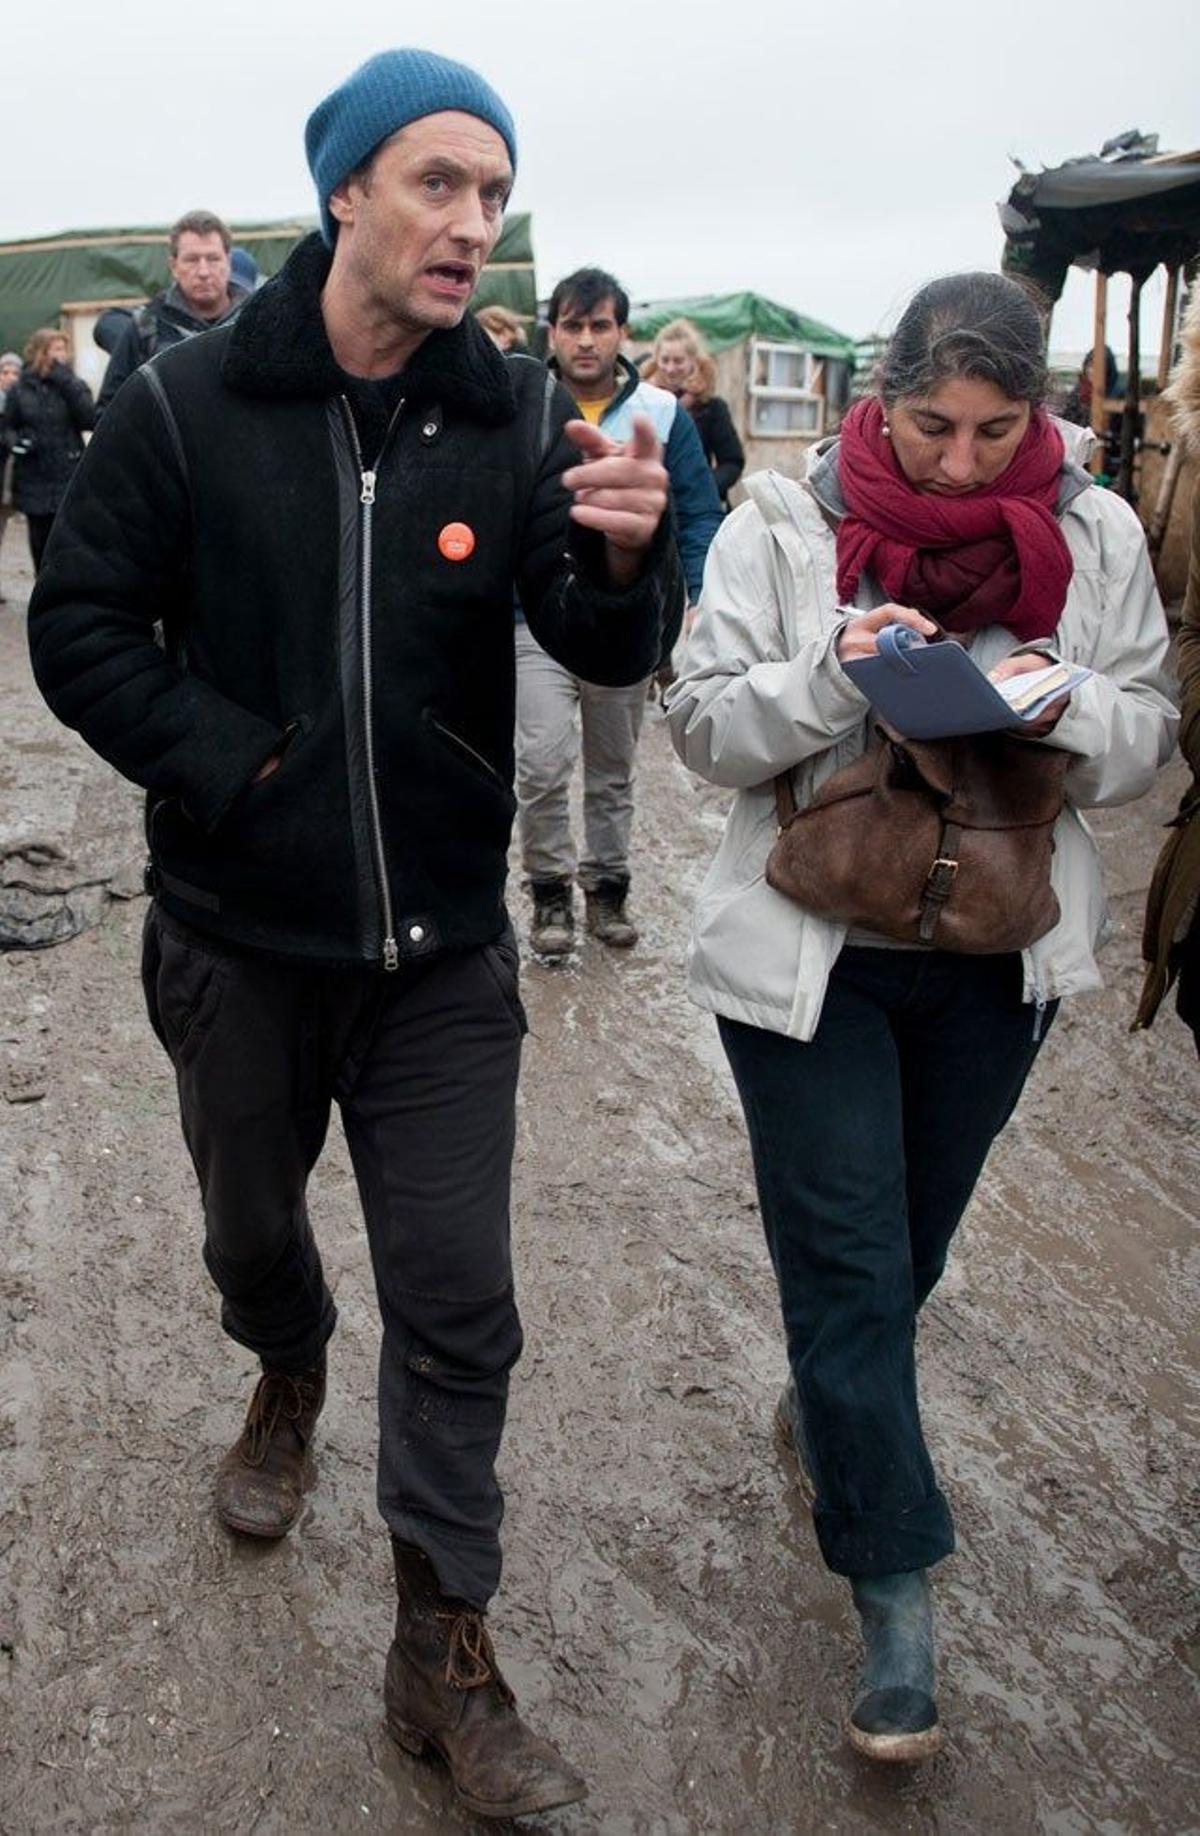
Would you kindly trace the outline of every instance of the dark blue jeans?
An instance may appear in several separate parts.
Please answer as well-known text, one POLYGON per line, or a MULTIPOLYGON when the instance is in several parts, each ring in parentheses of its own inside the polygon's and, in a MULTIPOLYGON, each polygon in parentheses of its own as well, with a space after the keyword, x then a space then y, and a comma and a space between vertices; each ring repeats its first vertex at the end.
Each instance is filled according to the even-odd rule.
POLYGON ((932 952, 847 947, 834 968, 816 1035, 809 1044, 722 1018, 718 1025, 745 1110, 767 1243, 774 1265, 816 1494, 814 1518, 824 1560, 834 1572, 864 1577, 930 1566, 954 1548, 953 1522, 924 1444, 918 1405, 914 1356, 916 1314, 941 1275, 950 1242, 992 1145, 1015 1105, 1057 1004, 1041 1015, 1022 1001, 1019 957, 971 957, 932 952))

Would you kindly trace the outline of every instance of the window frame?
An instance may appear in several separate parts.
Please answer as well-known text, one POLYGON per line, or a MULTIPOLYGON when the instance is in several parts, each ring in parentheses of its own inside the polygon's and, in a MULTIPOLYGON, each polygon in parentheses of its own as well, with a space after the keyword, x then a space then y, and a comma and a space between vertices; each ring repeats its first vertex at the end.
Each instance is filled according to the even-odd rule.
POLYGON ((749 434, 754 439, 820 439, 825 431, 826 399, 811 386, 823 369, 823 361, 799 343, 752 337, 749 351, 748 394, 750 399, 749 434), (759 404, 774 401, 789 403, 812 403, 815 408, 815 425, 810 428, 765 428, 759 425, 759 404), (802 359, 805 386, 800 388, 757 383, 752 379, 757 375, 760 352, 768 357, 776 353, 802 359))

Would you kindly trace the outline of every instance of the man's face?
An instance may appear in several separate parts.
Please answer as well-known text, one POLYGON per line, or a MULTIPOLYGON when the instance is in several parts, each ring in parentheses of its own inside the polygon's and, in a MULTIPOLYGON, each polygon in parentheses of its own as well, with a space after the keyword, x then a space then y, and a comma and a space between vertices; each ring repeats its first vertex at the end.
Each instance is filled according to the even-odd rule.
POLYGON ((450 328, 461 321, 485 263, 498 238, 514 176, 505 143, 497 131, 476 117, 457 111, 443 111, 408 124, 379 149, 363 179, 346 179, 330 195, 329 208, 338 226, 336 260, 344 263, 367 299, 398 324, 421 331, 450 328))
POLYGON ((579 310, 571 300, 565 303, 555 324, 548 328, 549 342, 564 381, 578 399, 597 400, 614 394, 617 359, 626 328, 618 321, 613 298, 606 297, 586 312, 579 310))
POLYGON ((176 254, 169 259, 169 271, 186 304, 200 318, 218 317, 225 310, 230 280, 229 254, 218 231, 202 235, 186 231, 180 235, 176 254))

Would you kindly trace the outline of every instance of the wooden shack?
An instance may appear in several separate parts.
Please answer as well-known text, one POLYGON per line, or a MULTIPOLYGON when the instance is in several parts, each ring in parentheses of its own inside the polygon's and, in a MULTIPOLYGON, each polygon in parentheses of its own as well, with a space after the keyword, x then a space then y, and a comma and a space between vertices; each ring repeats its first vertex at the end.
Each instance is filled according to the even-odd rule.
POLYGON ((717 392, 726 400, 746 453, 746 473, 769 468, 801 478, 811 445, 836 428, 849 398, 854 362, 854 341, 836 330, 754 292, 741 292, 640 303, 630 311, 630 349, 635 358, 649 350, 657 333, 675 318, 687 319, 700 332, 717 362, 717 392))

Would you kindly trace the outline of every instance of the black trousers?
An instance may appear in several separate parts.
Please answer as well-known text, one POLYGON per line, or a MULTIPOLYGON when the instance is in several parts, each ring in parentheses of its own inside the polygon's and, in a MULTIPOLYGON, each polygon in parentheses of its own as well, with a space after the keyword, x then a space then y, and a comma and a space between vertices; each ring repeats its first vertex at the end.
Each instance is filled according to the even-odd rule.
POLYGON ((483 1608, 499 1582, 502 1500, 494 1469, 505 1416, 509 1374, 523 1346, 510 1269, 509 1195, 520 1049, 525 1024, 517 987, 517 950, 510 931, 493 944, 396 972, 323 969, 227 950, 150 906, 144 933, 143 980, 150 1019, 176 1070, 184 1132, 205 1205, 205 1262, 222 1296, 224 1329, 271 1366, 297 1370, 313 1364, 334 1328, 336 1314, 306 1210, 306 1180, 324 1145, 332 1101, 339 1103, 363 1206, 381 1312, 379 1506, 393 1534, 428 1553, 444 1592, 483 1608))

